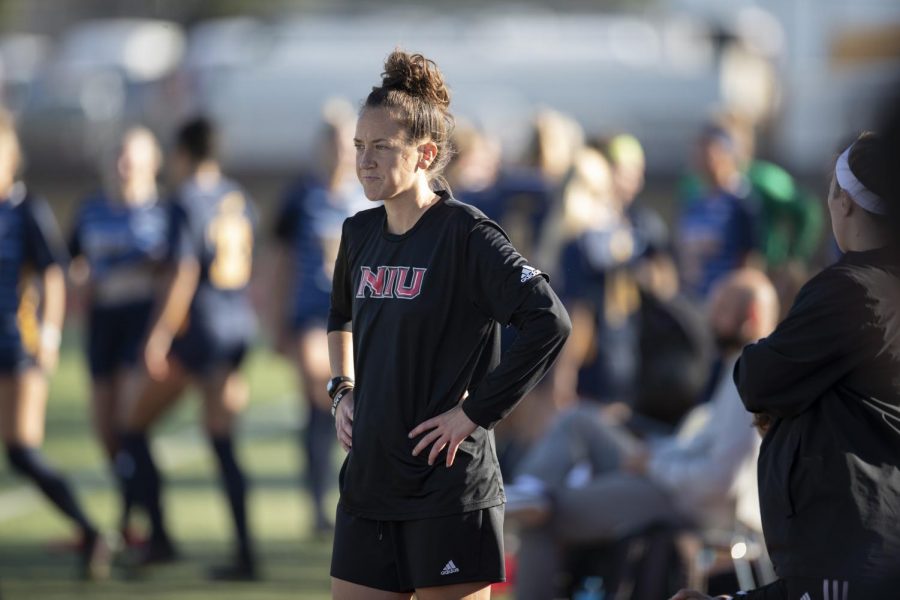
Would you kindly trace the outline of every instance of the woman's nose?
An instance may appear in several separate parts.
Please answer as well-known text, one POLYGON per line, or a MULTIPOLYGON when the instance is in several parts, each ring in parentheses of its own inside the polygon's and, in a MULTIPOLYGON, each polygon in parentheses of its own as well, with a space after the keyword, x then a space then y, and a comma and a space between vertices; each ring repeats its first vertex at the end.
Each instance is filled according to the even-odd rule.
POLYGON ((358 160, 358 166, 361 168, 370 168, 374 166, 374 161, 372 157, 372 152, 368 149, 364 149, 359 153, 358 160))

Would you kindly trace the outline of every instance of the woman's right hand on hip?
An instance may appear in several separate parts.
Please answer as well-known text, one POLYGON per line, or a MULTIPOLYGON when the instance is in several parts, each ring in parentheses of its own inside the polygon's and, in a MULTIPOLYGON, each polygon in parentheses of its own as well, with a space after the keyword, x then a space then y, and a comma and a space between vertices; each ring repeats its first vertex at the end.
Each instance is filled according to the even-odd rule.
POLYGON ((345 451, 349 451, 352 445, 352 428, 354 408, 354 404, 353 391, 351 390, 344 395, 337 407, 335 413, 335 425, 338 440, 345 451))

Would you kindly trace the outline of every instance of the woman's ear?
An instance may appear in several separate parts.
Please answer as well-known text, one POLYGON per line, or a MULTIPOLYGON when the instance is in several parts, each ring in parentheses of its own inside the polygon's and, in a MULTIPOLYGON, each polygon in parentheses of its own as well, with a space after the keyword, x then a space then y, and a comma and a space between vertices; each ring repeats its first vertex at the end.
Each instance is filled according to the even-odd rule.
POLYGON ((851 215, 855 208, 854 202, 847 192, 842 190, 840 193, 840 206, 842 214, 844 217, 851 215))
POLYGON ((417 149, 420 154, 420 156, 417 167, 423 170, 427 170, 436 158, 438 151, 437 145, 430 140, 419 145, 417 149))

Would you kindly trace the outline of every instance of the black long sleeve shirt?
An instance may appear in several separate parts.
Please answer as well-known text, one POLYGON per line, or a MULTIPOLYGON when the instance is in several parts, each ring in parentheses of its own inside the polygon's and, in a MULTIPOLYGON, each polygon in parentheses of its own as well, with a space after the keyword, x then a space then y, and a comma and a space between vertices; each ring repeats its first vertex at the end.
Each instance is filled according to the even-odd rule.
POLYGON ((491 428, 502 419, 548 370, 561 349, 571 326, 567 315, 545 277, 516 252, 501 229, 474 208, 443 195, 440 201, 426 211, 412 229, 401 236, 387 233, 384 207, 363 211, 345 222, 335 271, 328 331, 352 330, 356 380, 352 446, 341 472, 341 505, 347 511, 370 519, 393 520, 428 518, 494 506, 505 501, 491 428), (408 439, 408 433, 422 422, 456 406, 467 390, 469 394, 461 408, 479 428, 461 444, 454 465, 448 469, 442 460, 428 466, 428 451, 411 456, 418 439, 408 439), (500 360, 500 324, 517 326, 520 335, 500 360))
POLYGON ((771 336, 745 348, 733 375, 747 410, 774 415, 775 421, 763 441, 759 462, 759 487, 764 531, 770 554, 779 576, 856 579, 874 579, 900 571, 900 282, 893 250, 885 249, 864 252, 852 252, 805 284, 788 315, 771 336))

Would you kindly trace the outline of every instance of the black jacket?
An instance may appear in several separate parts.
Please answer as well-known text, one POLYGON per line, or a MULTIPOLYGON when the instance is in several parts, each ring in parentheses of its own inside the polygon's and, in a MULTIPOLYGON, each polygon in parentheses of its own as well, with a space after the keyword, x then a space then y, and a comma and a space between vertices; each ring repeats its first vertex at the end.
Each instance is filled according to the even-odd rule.
POLYGON ((776 417, 761 446, 758 476, 763 525, 769 551, 780 577, 876 578, 900 570, 900 283, 893 254, 886 249, 849 254, 804 285, 787 317, 769 337, 745 348, 733 375, 747 409, 776 417))

